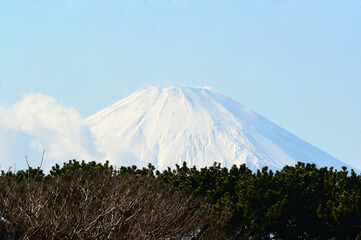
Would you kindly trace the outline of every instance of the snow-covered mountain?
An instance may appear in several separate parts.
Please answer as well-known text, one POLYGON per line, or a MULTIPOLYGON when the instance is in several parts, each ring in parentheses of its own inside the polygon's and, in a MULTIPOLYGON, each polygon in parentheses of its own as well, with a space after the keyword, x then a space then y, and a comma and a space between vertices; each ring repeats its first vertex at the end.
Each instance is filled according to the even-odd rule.
POLYGON ((195 165, 199 167, 209 166, 216 162, 220 162, 222 166, 229 167, 245 163, 249 168, 253 170, 268 166, 272 169, 280 169, 286 165, 294 165, 298 161, 315 163, 319 166, 333 166, 339 169, 343 166, 350 167, 319 149, 302 140, 249 109, 209 88, 171 87, 148 87, 138 91, 118 102, 86 119, 86 123, 89 127, 99 152, 103 153, 113 164, 145 166, 149 163, 153 164, 159 169, 174 167, 177 162, 180 166, 184 160, 191 166, 195 165))

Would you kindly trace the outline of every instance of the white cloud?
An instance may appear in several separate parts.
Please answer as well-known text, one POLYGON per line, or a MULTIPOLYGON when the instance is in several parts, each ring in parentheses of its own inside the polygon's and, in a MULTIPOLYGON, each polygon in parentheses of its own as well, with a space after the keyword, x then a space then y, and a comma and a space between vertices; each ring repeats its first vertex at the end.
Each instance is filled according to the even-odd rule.
POLYGON ((89 129, 85 126, 84 121, 78 112, 74 109, 70 107, 64 107, 52 97, 40 94, 26 94, 20 101, 10 108, 0 107, 0 169, 5 169, 16 164, 18 168, 25 168, 26 166, 24 155, 28 155, 34 168, 39 165, 42 152, 44 148, 46 152, 43 168, 47 170, 56 163, 61 163, 70 159, 87 160, 94 160, 99 159, 97 154, 93 146, 89 129))

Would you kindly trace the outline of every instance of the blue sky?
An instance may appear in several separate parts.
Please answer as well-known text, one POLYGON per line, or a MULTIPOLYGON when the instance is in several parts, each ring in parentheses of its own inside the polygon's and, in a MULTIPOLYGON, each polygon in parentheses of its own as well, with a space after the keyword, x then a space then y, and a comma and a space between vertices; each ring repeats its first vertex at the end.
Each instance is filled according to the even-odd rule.
MULTIPOLYGON (((185 1, 34 1, 0 1, 0 104, 3 109, 13 109, 16 103, 26 102, 22 95, 32 93, 37 100, 48 95, 48 103, 67 108, 75 116, 84 118, 148 85, 211 86, 264 116, 289 131, 343 161, 361 169, 361 18, 361 0, 324 1, 185 1)), ((8 137, 8 129, 0 130, 6 138, 0 141, 3 146, 11 144, 9 139, 17 141, 17 137, 8 137)), ((22 146, 23 141, 18 141, 17 148, 22 146)))

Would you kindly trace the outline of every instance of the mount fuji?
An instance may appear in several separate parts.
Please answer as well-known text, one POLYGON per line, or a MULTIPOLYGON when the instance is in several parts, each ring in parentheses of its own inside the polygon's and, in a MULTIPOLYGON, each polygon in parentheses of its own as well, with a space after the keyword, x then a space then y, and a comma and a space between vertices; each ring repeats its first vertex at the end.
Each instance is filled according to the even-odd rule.
POLYGON ((98 151, 106 156, 114 165, 130 165, 145 166, 150 162, 158 169, 172 168, 177 164, 181 165, 185 160, 190 167, 194 165, 198 167, 211 166, 215 161, 227 168, 245 163, 252 171, 266 166, 274 170, 280 170, 286 165, 294 165, 299 161, 303 162, 314 163, 319 167, 332 166, 339 169, 343 166, 351 167, 290 133, 253 111, 231 99, 222 95, 211 88, 203 87, 198 88, 182 87, 158 87, 154 86, 142 89, 97 113, 86 119, 86 123, 90 130, 98 151))

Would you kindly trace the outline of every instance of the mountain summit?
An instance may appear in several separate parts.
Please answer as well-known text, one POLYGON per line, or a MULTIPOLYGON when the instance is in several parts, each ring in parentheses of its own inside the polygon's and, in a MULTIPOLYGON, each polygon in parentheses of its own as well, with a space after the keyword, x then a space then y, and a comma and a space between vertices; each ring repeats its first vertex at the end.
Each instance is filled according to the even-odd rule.
POLYGON ((91 132, 99 151, 104 154, 116 165, 130 165, 145 166, 149 163, 153 164, 159 169, 180 165, 185 161, 191 166, 203 167, 211 165, 215 162, 220 162, 223 166, 228 167, 245 163, 250 169, 255 170, 267 166, 271 169, 279 170, 286 165, 295 165, 298 161, 315 163, 319 166, 333 166, 339 169, 343 166, 348 166, 335 158, 295 136, 253 111, 207 87, 200 88, 180 87, 148 87, 140 90, 86 119, 86 123, 90 128, 91 132))

